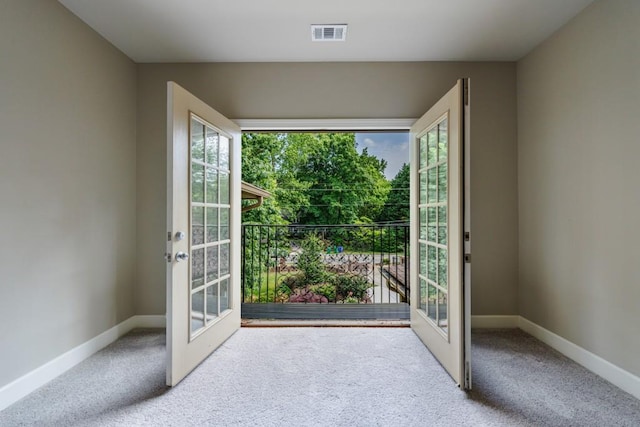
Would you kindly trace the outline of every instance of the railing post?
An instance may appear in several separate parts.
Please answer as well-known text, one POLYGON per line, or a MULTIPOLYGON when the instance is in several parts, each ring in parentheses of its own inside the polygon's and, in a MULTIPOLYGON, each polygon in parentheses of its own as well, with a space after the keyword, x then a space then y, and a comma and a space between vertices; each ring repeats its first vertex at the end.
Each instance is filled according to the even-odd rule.
POLYGON ((241 224, 241 282, 242 290, 241 288, 242 302, 246 302, 245 298, 246 274, 245 270, 246 254, 246 226, 241 224))
POLYGON ((251 225, 251 244, 252 248, 251 253, 251 270, 250 268, 251 279, 250 302, 254 302, 253 297, 255 285, 255 263, 254 265, 255 257, 255 226, 251 225))
POLYGON ((258 301, 262 303, 261 296, 261 290, 262 284, 261 280, 262 276, 262 266, 263 268, 262 259, 262 230, 263 226, 261 225, 260 224, 258 231, 259 231, 258 244, 259 247, 258 260, 259 271, 258 276, 258 301))
MULTIPOLYGON (((399 227, 398 225, 394 225, 394 248, 395 256, 394 263, 393 265, 396 277, 397 277, 398 269, 398 235, 399 227)), ((398 294, 400 301, 397 302, 402 302, 403 297, 402 299, 399 294, 400 293, 396 292, 398 294)), ((390 260, 389 269, 391 269, 391 258, 390 260)), ((398 286, 398 285, 396 285, 396 290, 397 292, 398 286)), ((406 294, 406 289, 405 292, 406 294)))
POLYGON ((271 243, 270 238, 270 226, 266 226, 267 235, 266 240, 266 262, 265 260, 267 272, 266 273, 266 302, 270 302, 269 299, 269 289, 270 269, 270 258, 271 260, 270 252, 271 254, 270 247, 271 243))
MULTIPOLYGON (((372 271, 372 282, 375 290, 376 283, 375 280, 375 270, 376 264, 375 266, 376 246, 376 234, 377 230, 376 227, 371 227, 372 241, 372 253, 371 257, 372 271)), ((383 302, 384 295, 382 289, 379 290, 380 303, 384 303, 383 302)))
POLYGON ((410 259, 408 251, 409 245, 408 246, 409 240, 409 226, 405 225, 403 230, 404 238, 404 284, 405 288, 406 302, 410 304, 410 294, 411 296, 410 288, 410 284, 409 259, 410 259))
POLYGON ((279 256, 278 244, 279 242, 279 227, 275 225, 274 229, 275 233, 275 243, 274 266, 274 302, 276 302, 277 296, 278 284, 279 256))

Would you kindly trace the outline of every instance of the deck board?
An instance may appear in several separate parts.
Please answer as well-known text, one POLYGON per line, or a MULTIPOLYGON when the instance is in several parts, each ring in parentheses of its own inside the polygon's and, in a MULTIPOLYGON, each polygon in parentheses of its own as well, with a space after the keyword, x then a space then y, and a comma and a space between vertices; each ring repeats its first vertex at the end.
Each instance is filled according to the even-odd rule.
POLYGON ((242 318, 247 319, 275 319, 298 320, 410 320, 409 304, 405 303, 365 304, 301 304, 257 303, 243 303, 241 308, 242 318))

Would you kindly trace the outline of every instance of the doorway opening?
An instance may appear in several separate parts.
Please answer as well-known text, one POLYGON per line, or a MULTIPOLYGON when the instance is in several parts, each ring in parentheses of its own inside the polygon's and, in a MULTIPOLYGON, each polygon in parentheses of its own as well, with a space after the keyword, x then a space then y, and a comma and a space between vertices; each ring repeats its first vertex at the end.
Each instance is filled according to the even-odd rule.
POLYGON ((242 181, 266 191, 271 196, 258 203, 243 200, 241 257, 242 271, 242 319, 319 320, 391 320, 408 321, 410 317, 409 249, 410 245, 409 207, 410 197, 409 132, 402 130, 307 132, 278 131, 244 132, 242 138, 242 181))
MULTIPOLYGON (((175 385, 241 326, 242 290, 242 221, 241 132, 251 130, 226 118, 173 82, 168 82, 167 135, 168 158, 167 213, 167 385, 175 385), (213 290, 210 299, 205 291, 204 306, 209 308, 208 301, 217 302, 217 316, 197 330, 197 334, 189 334, 191 321, 204 310, 195 294, 202 291, 202 285, 213 290), (201 208, 214 208, 210 215, 205 212, 205 254, 201 257, 198 228, 201 208), (228 278, 225 310, 220 313, 219 283, 215 280, 228 278), (229 149, 228 164, 220 149, 210 151, 223 136, 225 142, 221 146, 229 149), (197 128, 204 129, 204 134, 190 130, 189 117, 199 117, 197 128), (229 238, 218 244, 221 227, 229 228, 229 238), (228 257, 220 257, 220 245, 229 243, 228 257), (204 141, 204 162, 199 149, 204 141), (229 215, 222 215, 222 209, 229 209, 229 215), (200 281, 202 275, 207 278, 203 285, 200 281), (229 277, 220 278, 222 271, 229 277)), ((462 79, 410 127, 410 205, 409 248, 402 253, 412 258, 410 272, 410 317, 412 330, 428 347, 460 387, 470 388, 470 329, 468 263, 462 264, 463 243, 466 250, 471 232, 466 229, 468 209, 468 159, 464 154, 469 145, 468 120, 469 99, 468 81, 462 79), (430 284, 438 293, 429 292, 430 284), (435 301, 435 311, 429 310, 435 301)), ((293 144, 292 152, 302 159, 299 164, 309 168, 287 182, 295 189, 314 188, 307 175, 313 170, 326 174, 317 190, 335 190, 328 183, 343 183, 337 189, 357 191, 362 197, 381 196, 365 177, 382 173, 381 161, 365 152, 353 152, 355 137, 335 132, 343 142, 339 144, 329 143, 323 148, 309 149, 306 144, 293 144), (356 166, 346 179, 336 180, 334 175, 347 168, 346 161, 355 159, 356 166), (345 153, 335 148, 341 144, 353 148, 345 153), (311 161, 317 150, 320 154, 315 161, 311 161)), ((294 298, 312 293, 311 299, 324 292, 335 297, 335 306, 370 307, 368 290, 358 296, 355 286, 348 289, 340 281, 355 283, 364 280, 359 273, 347 270, 347 278, 338 278, 325 261, 325 254, 345 254, 345 244, 359 245, 360 253, 368 235, 354 243, 342 232, 343 241, 326 244, 327 230, 323 234, 315 232, 282 246, 290 255, 299 244, 295 278, 290 280, 303 282, 294 298)), ((316 221, 322 214, 344 219, 352 206, 358 209, 355 219, 369 224, 378 212, 373 201, 367 198, 369 204, 348 203, 347 192, 342 191, 317 207, 302 197, 303 211, 287 212, 293 218, 308 216, 316 221)), ((266 272, 280 267, 279 250, 257 250, 264 255, 266 272)), ((279 233, 269 230, 266 235, 252 235, 252 243, 280 239, 279 233)), ((277 138, 266 145, 267 149, 280 148, 277 138)), ((385 263, 382 257, 377 258, 381 275, 385 263)), ((286 283, 289 290, 289 307, 294 289, 286 283)), ((307 130, 337 130, 315 127, 307 130)), ((395 239, 378 239, 379 244, 395 239)), ((321 134, 315 138, 326 139, 326 134, 321 134)), ((278 158, 271 156, 272 167, 278 158)), ((285 215, 279 210, 279 220, 285 215)))

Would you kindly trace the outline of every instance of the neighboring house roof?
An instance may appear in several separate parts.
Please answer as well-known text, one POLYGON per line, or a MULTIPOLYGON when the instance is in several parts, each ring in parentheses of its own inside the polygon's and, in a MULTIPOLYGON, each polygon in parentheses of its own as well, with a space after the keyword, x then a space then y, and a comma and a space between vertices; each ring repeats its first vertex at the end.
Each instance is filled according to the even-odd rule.
POLYGON ((242 181, 241 188, 242 200, 255 200, 256 202, 252 204, 242 207, 242 213, 256 208, 261 206, 263 202, 264 198, 270 197, 271 195, 269 192, 249 183, 242 181))

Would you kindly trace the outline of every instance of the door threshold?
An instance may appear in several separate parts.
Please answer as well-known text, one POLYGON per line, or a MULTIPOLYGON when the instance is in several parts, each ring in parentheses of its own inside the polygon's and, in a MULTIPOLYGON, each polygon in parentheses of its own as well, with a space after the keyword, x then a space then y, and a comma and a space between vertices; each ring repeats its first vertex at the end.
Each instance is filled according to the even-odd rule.
POLYGON ((313 320, 273 319, 242 319, 241 327, 304 327, 374 327, 379 328, 384 327, 403 328, 410 327, 410 321, 406 320, 329 320, 325 319, 313 320))

